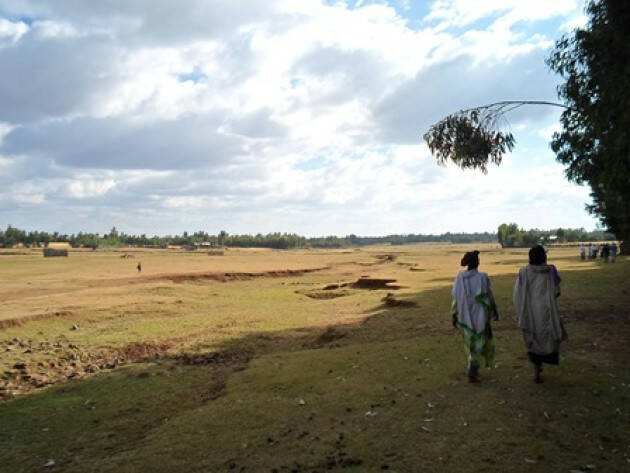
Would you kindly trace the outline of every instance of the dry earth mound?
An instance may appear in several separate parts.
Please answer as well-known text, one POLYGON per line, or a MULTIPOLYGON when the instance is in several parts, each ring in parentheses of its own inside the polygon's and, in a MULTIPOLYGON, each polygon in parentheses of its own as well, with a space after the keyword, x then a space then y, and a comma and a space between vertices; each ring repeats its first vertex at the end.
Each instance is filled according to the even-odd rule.
POLYGON ((381 300, 388 306, 409 307, 418 305, 413 301, 396 299, 393 293, 389 293, 381 300))
POLYGON ((397 281, 396 279, 384 278, 379 278, 361 277, 355 282, 350 284, 351 287, 359 289, 375 290, 384 289, 395 290, 400 289, 400 286, 392 285, 390 284, 397 281))

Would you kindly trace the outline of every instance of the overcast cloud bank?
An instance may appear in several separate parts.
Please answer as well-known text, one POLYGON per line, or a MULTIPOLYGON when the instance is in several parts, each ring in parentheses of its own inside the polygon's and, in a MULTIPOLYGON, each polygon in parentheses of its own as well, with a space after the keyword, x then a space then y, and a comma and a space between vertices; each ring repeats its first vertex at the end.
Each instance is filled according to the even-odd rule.
POLYGON ((113 225, 129 233, 175 233, 198 229, 236 233, 296 232, 304 235, 420 233, 493 230, 500 222, 516 221, 525 227, 594 227, 594 221, 584 211, 588 190, 567 183, 548 146, 548 137, 557 120, 557 110, 531 108, 510 118, 519 144, 503 166, 485 176, 437 166, 420 137, 431 123, 457 109, 503 99, 554 100, 557 81, 542 62, 557 37, 583 20, 581 0, 547 2, 439 0, 432 2, 358 2, 223 0, 163 0, 86 2, 77 0, 33 1, 0 0, 0 216, 0 227, 9 224, 29 229, 108 231, 113 225))

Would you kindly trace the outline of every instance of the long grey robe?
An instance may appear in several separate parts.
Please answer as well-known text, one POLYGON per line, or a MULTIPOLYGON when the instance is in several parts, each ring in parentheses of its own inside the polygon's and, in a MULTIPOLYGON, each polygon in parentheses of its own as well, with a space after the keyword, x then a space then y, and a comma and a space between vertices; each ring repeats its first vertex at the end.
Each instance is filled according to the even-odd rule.
POLYGON ((514 288, 513 299, 517 314, 519 327, 523 332, 524 341, 529 352, 539 355, 547 355, 557 352, 561 341, 566 340, 567 335, 558 313, 556 298, 560 295, 560 280, 555 266, 551 265, 528 265, 521 268, 514 288))

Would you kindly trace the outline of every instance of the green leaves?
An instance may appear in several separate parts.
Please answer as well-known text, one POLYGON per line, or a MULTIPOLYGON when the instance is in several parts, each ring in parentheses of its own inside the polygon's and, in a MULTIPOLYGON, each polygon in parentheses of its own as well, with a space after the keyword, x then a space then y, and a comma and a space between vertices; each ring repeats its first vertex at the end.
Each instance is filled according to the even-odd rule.
POLYGON ((439 164, 444 165, 450 160, 463 169, 478 169, 487 174, 488 163, 500 164, 505 153, 512 150, 515 144, 515 140, 512 133, 491 129, 503 112, 502 108, 495 110, 486 106, 458 112, 448 116, 430 127, 429 131, 423 135, 430 150, 436 157, 439 164))
POLYGON ((559 40, 547 61, 548 68, 562 76, 565 82, 558 87, 558 96, 570 107, 561 116, 562 131, 554 134, 551 145, 558 161, 566 166, 565 173, 570 181, 590 186, 593 203, 587 206, 587 210, 598 217, 604 225, 622 239, 630 239, 630 111, 630 48, 630 31, 627 26, 630 21, 630 3, 617 0, 593 0, 588 2, 586 10, 589 20, 587 24, 559 40))

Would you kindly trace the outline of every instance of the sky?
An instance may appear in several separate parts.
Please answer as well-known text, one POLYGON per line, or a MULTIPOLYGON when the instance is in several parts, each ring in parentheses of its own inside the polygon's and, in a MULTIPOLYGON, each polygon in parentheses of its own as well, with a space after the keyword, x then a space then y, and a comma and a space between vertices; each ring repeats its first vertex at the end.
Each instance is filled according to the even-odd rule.
POLYGON ((0 229, 10 225, 29 230, 107 232, 113 226, 124 233, 159 235, 198 231, 238 233, 295 232, 306 236, 355 234, 360 235, 494 231, 502 222, 516 222, 524 228, 595 227, 596 222, 583 208, 590 201, 588 188, 568 183, 548 144, 558 126, 559 111, 552 107, 528 107, 508 116, 508 126, 518 140, 514 151, 486 174, 437 164, 421 137, 431 124, 456 110, 501 100, 555 100, 559 80, 543 63, 556 39, 584 23, 583 0, 378 0, 177 0, 99 0, 0 0, 0 229))

